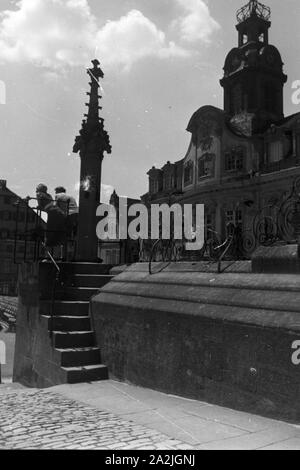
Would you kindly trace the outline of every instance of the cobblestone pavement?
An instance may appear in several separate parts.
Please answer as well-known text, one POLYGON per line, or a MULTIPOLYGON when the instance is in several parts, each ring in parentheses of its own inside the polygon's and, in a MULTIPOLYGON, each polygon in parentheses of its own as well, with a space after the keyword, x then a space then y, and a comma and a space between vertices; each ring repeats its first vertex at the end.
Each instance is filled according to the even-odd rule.
POLYGON ((12 390, 0 385, 0 449, 81 449, 132 450, 154 449, 163 450, 189 450, 193 447, 178 440, 172 439, 158 431, 127 421, 111 413, 101 411, 68 398, 63 397, 56 393, 43 390, 26 390, 22 389, 12 390))

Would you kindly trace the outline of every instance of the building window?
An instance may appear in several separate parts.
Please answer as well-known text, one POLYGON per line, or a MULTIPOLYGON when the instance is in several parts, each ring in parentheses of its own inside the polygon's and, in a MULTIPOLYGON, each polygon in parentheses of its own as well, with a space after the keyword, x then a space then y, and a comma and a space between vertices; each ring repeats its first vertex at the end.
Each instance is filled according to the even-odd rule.
POLYGON ((115 249, 110 249, 112 250, 106 250, 106 256, 107 264, 115 265, 119 264, 119 250, 115 249))
POLYGON ((226 236, 228 236, 232 235, 235 227, 242 227, 243 221, 243 215, 241 210, 229 210, 225 212, 226 221, 225 219, 226 227, 226 236))
POLYGON ((24 222, 25 218, 25 213, 23 212, 19 212, 18 217, 18 222, 24 222))
POLYGON ((159 189, 158 184, 158 180, 156 179, 150 179, 150 193, 153 194, 157 193, 159 189))
POLYGON ((225 153, 226 170, 229 171, 239 171, 243 169, 244 163, 244 153, 242 148, 241 147, 237 147, 232 149, 232 150, 225 153))
POLYGON ((215 166, 215 155, 213 154, 207 153, 200 157, 198 161, 198 179, 200 179, 206 177, 212 177, 214 176, 215 166))
POLYGON ((36 213, 32 212, 31 211, 28 215, 28 222, 30 223, 34 223, 36 220, 36 213))
POLYGON ((165 176, 164 181, 164 186, 166 190, 169 190, 173 188, 174 184, 174 179, 172 175, 170 174, 169 174, 165 176))
POLYGON ((267 145, 267 159, 268 163, 273 163, 282 160, 282 143, 279 141, 275 141, 273 142, 269 142, 267 145))
POLYGON ((0 232, 0 237, 2 240, 6 240, 9 239, 9 231, 5 229, 2 229, 0 232))
POLYGON ((215 214, 210 213, 206 213, 205 216, 205 236, 206 240, 212 239, 214 236, 215 232, 214 228, 215 226, 215 214))
POLYGON ((2 263, 2 272, 5 273, 12 273, 13 271, 13 265, 11 260, 7 259, 3 259, 1 265, 2 263))
POLYGON ((184 169, 184 182, 185 186, 189 185, 193 183, 193 164, 191 161, 187 163, 184 169))
POLYGON ((11 204, 11 198, 9 196, 5 196, 4 199, 4 204, 9 205, 11 204))
POLYGON ((9 221, 11 220, 11 216, 12 216, 11 212, 6 210, 7 211, 3 211, 3 220, 5 221, 9 221))
POLYGON ((293 153, 293 132, 290 130, 289 130, 284 133, 283 150, 284 148, 283 152, 284 158, 290 157, 293 153))

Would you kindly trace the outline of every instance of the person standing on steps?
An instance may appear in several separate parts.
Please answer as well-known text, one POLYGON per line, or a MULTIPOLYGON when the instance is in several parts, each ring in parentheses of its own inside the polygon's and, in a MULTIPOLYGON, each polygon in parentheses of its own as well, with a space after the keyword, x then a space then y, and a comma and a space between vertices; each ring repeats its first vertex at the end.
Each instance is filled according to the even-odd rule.
POLYGON ((67 218, 63 210, 57 205, 55 201, 52 197, 48 192, 47 186, 43 184, 39 184, 36 189, 37 208, 42 211, 47 213, 47 225, 44 243, 45 241, 46 250, 62 245, 65 243, 66 236, 67 218))
POLYGON ((39 184, 36 189, 36 193, 37 205, 38 209, 47 213, 52 208, 54 204, 54 201, 52 197, 48 192, 48 190, 47 186, 43 184, 39 184))
POLYGON ((71 256, 74 259, 77 247, 76 246, 76 242, 79 210, 78 206, 74 197, 68 195, 66 189, 62 186, 58 186, 55 190, 55 204, 62 210, 66 217, 67 234, 67 238, 71 241, 71 246, 73 246, 73 252, 67 253, 70 247, 68 243, 66 243, 66 249, 67 257, 71 256))
POLYGON ((60 186, 55 189, 55 200, 56 204, 64 213, 67 217, 67 222, 69 233, 73 239, 76 235, 78 222, 78 211, 79 213, 78 207, 76 201, 74 197, 68 195, 65 188, 60 186))

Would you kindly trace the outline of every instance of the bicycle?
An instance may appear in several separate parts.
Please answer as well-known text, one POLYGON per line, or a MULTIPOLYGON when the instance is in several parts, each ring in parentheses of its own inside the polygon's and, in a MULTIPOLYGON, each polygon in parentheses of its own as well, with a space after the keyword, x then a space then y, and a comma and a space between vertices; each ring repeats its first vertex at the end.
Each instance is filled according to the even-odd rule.
MULTIPOLYGON (((161 262, 165 263, 166 262, 170 263, 179 261, 181 252, 183 247, 179 245, 180 241, 172 238, 165 240, 160 238, 156 240, 152 246, 149 259, 149 274, 154 274, 152 267, 152 263, 157 262, 161 262)), ((164 265, 159 272, 166 268, 164 265)))

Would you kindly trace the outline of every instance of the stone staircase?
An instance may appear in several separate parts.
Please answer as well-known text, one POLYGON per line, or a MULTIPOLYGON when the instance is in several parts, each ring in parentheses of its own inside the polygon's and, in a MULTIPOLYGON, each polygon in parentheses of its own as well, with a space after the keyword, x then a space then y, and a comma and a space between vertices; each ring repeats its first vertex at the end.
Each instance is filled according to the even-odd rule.
POLYGON ((96 295, 100 289, 114 277, 109 274, 110 266, 93 263, 61 263, 60 267, 61 271, 61 281, 56 291, 53 312, 51 317, 52 303, 51 299, 44 299, 40 305, 41 316, 48 326, 49 336, 52 331, 52 345, 54 349, 54 359, 65 374, 67 383, 89 382, 96 380, 108 380, 108 368, 102 364, 100 350, 96 343, 94 332, 89 311, 89 302, 92 296, 96 295))

